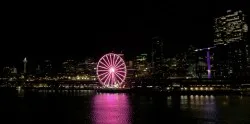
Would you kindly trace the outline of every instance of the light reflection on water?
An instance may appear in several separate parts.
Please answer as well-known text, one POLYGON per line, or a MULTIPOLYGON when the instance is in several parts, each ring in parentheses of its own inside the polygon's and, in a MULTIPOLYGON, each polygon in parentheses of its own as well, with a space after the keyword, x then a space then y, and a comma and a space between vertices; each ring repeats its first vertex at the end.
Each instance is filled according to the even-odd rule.
MULTIPOLYGON (((183 95, 179 96, 157 95, 141 95, 137 94, 115 93, 97 93, 93 91, 61 91, 57 93, 48 91, 39 93, 48 97, 44 99, 38 99, 42 102, 47 100, 49 101, 50 96, 53 96, 53 101, 55 97, 56 102, 61 103, 61 108, 66 108, 73 111, 69 114, 74 116, 65 119, 71 120, 75 120, 78 116, 82 118, 78 120, 84 119, 84 122, 96 124, 119 124, 142 123, 160 123, 160 121, 167 122, 174 120, 175 121, 180 121, 179 123, 225 123, 230 123, 234 124, 243 123, 250 123, 250 96, 224 96, 202 95, 183 95), (72 110, 75 108, 82 108, 80 113, 87 113, 83 119, 82 115, 72 110), (58 94, 56 95, 48 95, 50 94, 58 94), (75 96, 82 96, 80 97, 73 97, 75 96), (66 100, 70 98, 70 101, 66 100), (76 104, 77 106, 71 106, 76 104), (159 120, 159 122, 155 121, 159 120)), ((27 98, 22 100, 29 100, 29 103, 35 106, 40 102, 37 103, 25 95, 22 90, 17 92, 22 95, 19 95, 27 98)))
POLYGON ((130 124, 131 122, 131 107, 129 103, 128 96, 127 94, 109 94, 103 93, 105 94, 97 94, 93 97, 91 106, 92 110, 91 112, 93 124, 130 124))
POLYGON ((181 96, 181 98, 180 103, 181 101, 180 107, 182 111, 192 111, 192 116, 195 118, 215 122, 219 121, 216 114, 216 106, 214 96, 210 95, 192 95, 188 96, 181 96))

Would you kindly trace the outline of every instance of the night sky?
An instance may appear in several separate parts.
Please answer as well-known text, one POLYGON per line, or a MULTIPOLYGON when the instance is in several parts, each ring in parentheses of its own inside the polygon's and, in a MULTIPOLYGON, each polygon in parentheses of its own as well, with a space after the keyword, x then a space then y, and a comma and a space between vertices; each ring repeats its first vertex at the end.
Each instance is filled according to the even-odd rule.
POLYGON ((171 56, 180 51, 185 51, 190 44, 200 47, 211 45, 213 40, 213 18, 223 14, 228 9, 241 9, 249 15, 249 9, 247 9, 247 0, 238 0, 232 1, 224 0, 219 2, 210 0, 194 1, 193 2, 186 0, 172 2, 151 0, 143 1, 123 1, 117 0, 115 1, 97 1, 77 3, 29 3, 7 3, 3 9, 1 17, 1 57, 2 55, 1 65, 12 64, 19 64, 22 59, 27 56, 28 60, 36 62, 45 59, 51 59, 54 61, 61 61, 67 58, 83 59, 88 56, 98 58, 102 55, 108 52, 117 52, 124 51, 126 59, 130 59, 137 54, 151 51, 151 38, 155 36, 162 36, 165 40, 164 44, 165 56, 171 56))

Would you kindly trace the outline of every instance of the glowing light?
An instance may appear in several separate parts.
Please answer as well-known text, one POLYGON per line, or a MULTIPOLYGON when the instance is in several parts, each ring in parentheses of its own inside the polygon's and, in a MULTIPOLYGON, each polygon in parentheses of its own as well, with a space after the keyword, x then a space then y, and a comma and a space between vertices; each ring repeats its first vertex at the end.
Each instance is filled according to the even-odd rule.
POLYGON ((100 94, 95 94, 91 102, 91 108, 93 108, 91 111, 91 115, 93 115, 92 122, 95 124, 120 124, 121 122, 125 124, 131 123, 130 122, 130 118, 132 115, 132 108, 129 102, 129 96, 126 94, 110 94, 104 93, 100 94))
POLYGON ((97 71, 96 71, 99 82, 105 87, 113 88, 117 88, 121 86, 121 85, 124 81, 126 77, 126 66, 124 60, 118 55, 113 53, 109 53, 109 54, 104 55, 99 61, 96 68, 97 71))
POLYGON ((114 73, 115 71, 114 67, 111 67, 109 70, 110 73, 114 73))
POLYGON ((211 77, 211 71, 210 58, 210 53, 211 52, 207 51, 207 65, 208 71, 207 69, 208 73, 208 79, 212 78, 211 77))

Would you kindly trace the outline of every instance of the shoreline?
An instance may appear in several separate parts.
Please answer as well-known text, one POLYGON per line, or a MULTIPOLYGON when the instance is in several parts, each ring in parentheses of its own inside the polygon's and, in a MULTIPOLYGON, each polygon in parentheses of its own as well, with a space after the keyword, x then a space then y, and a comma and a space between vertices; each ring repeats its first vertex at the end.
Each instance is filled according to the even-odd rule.
POLYGON ((98 93, 121 93, 138 94, 145 95, 149 94, 156 95, 194 95, 233 95, 246 96, 250 96, 250 92, 248 90, 247 92, 241 91, 223 91, 219 90, 209 91, 164 91, 158 90, 140 89, 96 89, 98 90, 90 89, 51 89, 52 88, 48 89, 28 88, 23 89, 11 88, 0 88, 0 92, 3 96, 6 93, 17 93, 21 91, 22 89, 22 92, 38 92, 55 93, 59 93, 76 92, 81 92, 90 91, 98 93))

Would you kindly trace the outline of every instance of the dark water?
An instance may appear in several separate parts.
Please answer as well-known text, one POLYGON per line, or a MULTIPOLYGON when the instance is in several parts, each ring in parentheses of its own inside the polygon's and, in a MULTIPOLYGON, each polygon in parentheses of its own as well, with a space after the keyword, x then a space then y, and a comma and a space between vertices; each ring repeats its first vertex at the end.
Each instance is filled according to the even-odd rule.
POLYGON ((220 123, 225 124, 250 124, 250 97, 244 96, 224 96, 202 95, 188 95, 179 96, 155 95, 132 94, 120 93, 97 93, 93 91, 71 92, 52 93, 40 92, 29 92, 25 93, 20 91, 15 93, 11 92, 1 92, 0 107, 1 118, 0 123, 15 123, 19 124, 23 123, 28 124, 47 124, 49 123, 64 124, 130 124, 134 123, 139 124, 159 124, 164 123, 168 124, 183 123, 197 124, 195 123, 208 124, 220 123))

